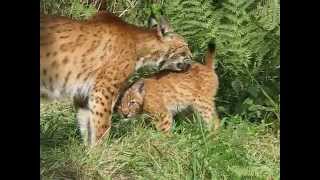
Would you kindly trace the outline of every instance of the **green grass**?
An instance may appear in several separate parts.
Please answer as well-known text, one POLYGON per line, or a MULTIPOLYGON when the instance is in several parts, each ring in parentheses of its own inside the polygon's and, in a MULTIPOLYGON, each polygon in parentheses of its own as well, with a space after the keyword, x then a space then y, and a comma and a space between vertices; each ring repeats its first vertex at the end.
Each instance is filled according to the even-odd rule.
POLYGON ((218 133, 209 132, 204 129, 197 116, 183 120, 182 116, 177 118, 172 135, 168 137, 158 132, 147 122, 143 116, 126 121, 114 115, 112 132, 110 138, 103 143, 99 148, 91 149, 85 147, 81 142, 80 134, 76 124, 74 110, 68 102, 41 103, 41 152, 41 179, 164 179, 247 179, 267 179, 269 176, 279 180, 279 134, 271 131, 269 125, 249 123, 236 116, 222 119, 225 125, 218 133))

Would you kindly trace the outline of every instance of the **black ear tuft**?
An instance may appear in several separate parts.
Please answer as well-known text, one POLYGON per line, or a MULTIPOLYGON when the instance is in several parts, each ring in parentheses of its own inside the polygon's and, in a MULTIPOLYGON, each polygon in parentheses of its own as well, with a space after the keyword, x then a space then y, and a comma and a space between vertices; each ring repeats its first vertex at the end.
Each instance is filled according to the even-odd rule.
POLYGON ((148 21, 148 26, 149 28, 153 28, 157 27, 158 23, 156 18, 154 14, 155 13, 152 13, 149 18, 148 21))

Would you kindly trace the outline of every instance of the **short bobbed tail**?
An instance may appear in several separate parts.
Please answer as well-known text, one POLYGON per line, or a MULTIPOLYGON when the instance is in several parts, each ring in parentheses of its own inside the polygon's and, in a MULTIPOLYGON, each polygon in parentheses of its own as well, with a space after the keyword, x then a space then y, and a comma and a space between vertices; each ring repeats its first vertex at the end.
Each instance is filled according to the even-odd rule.
POLYGON ((208 47, 207 52, 205 56, 204 63, 206 66, 211 67, 213 66, 215 60, 215 56, 216 46, 214 42, 212 41, 211 40, 208 44, 208 47))

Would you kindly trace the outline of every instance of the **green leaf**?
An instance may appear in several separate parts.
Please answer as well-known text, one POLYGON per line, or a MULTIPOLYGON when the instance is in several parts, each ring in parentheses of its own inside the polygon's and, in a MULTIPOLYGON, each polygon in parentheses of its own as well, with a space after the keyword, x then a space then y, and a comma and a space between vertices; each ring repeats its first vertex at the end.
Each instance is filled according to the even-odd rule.
POLYGON ((249 92, 249 94, 255 98, 259 97, 258 96, 259 90, 257 87, 251 86, 250 86, 247 91, 249 92))
POLYGON ((238 79, 237 79, 233 81, 232 80, 231 85, 234 91, 236 91, 238 93, 243 89, 243 85, 242 82, 238 79))

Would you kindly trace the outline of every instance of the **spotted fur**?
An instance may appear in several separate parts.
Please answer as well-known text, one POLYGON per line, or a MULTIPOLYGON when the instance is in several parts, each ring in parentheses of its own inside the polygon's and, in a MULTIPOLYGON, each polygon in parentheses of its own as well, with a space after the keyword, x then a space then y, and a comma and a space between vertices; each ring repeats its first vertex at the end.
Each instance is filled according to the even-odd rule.
POLYGON ((174 115, 181 110, 191 107, 202 115, 203 119, 210 129, 214 124, 214 129, 217 129, 220 125, 220 121, 217 113, 215 109, 215 104, 214 100, 217 92, 219 83, 218 78, 213 67, 213 58, 214 48, 210 46, 206 55, 204 65, 199 63, 192 64, 190 68, 184 72, 174 73, 176 72, 170 72, 160 73, 150 78, 141 80, 137 82, 125 92, 117 109, 122 114, 127 117, 132 117, 142 112, 143 111, 149 113, 153 119, 157 129, 164 132, 168 132, 172 125, 174 115))
POLYGON ((138 68, 147 64, 153 64, 163 70, 166 69, 177 71, 183 70, 187 61, 190 60, 191 54, 187 44, 183 38, 177 34, 170 33, 170 28, 165 20, 160 21, 156 26, 148 28, 137 27, 126 23, 119 18, 107 12, 100 12, 89 20, 82 21, 78 21, 65 17, 57 17, 41 15, 40 20, 40 88, 41 94, 51 99, 60 99, 66 97, 70 97, 74 99, 74 103, 78 111, 78 121, 84 137, 88 136, 88 139, 83 139, 91 145, 95 145, 103 137, 109 132, 111 125, 111 115, 120 90, 123 86, 129 76, 138 68))

